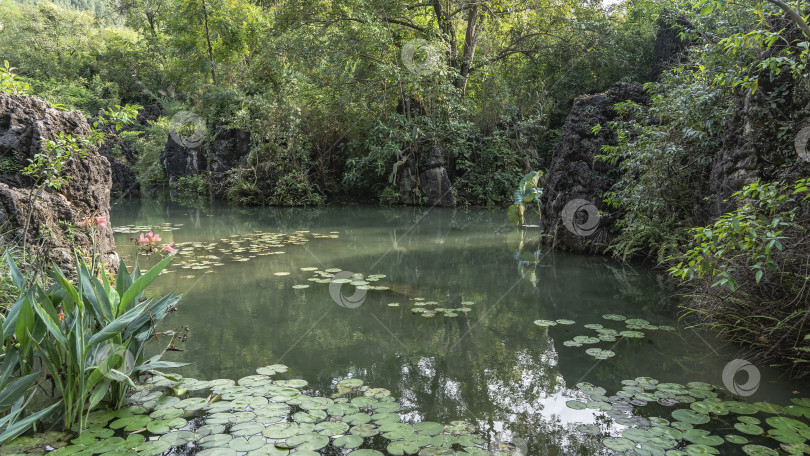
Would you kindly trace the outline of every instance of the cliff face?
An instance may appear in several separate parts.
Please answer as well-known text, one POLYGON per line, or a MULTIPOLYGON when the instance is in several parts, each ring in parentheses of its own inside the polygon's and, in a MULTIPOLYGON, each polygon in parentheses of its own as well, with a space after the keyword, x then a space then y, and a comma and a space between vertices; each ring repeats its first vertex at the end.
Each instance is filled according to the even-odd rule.
MULTIPOLYGON (((62 174, 71 177, 60 191, 42 192, 34 205, 28 230, 23 232, 29 210, 34 182, 22 175, 21 171, 35 155, 41 152, 41 139, 53 139, 60 132, 73 135, 87 135, 91 129, 84 116, 78 111, 65 112, 54 109, 42 99, 0 93, 0 227, 0 241, 6 245, 21 241, 25 236, 29 244, 43 239, 50 248, 51 259, 66 266, 72 263, 72 244, 86 249, 91 246, 90 239, 74 226, 85 217, 94 215, 109 216, 112 179, 110 162, 94 148, 88 151, 86 157, 69 161, 62 174)), ((112 267, 117 265, 112 229, 109 225, 99 228, 97 238, 98 250, 112 267)))
POLYGON ((617 117, 614 104, 630 100, 639 103, 646 103, 647 96, 640 84, 619 83, 603 94, 580 96, 575 100, 571 111, 563 127, 560 140, 554 149, 551 166, 546 177, 542 201, 542 225, 544 232, 550 235, 553 243, 572 251, 584 253, 602 253, 611 239, 612 217, 606 213, 607 207, 602 201, 602 194, 610 188, 617 178, 617 168, 602 160, 595 160, 596 156, 602 154, 601 145, 616 145, 616 134, 606 125, 617 117), (601 217, 592 212, 591 205, 603 213, 601 217), (596 133, 592 130, 597 124, 603 127, 596 133))

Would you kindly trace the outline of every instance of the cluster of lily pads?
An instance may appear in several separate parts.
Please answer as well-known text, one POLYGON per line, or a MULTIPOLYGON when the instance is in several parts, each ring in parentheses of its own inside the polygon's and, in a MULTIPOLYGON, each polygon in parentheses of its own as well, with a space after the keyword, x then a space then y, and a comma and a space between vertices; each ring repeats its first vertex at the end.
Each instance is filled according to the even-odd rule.
MULTIPOLYGON (((662 383, 649 377, 640 377, 633 380, 624 380, 622 389, 612 396, 606 396, 606 389, 587 383, 579 383, 577 387, 585 399, 568 401, 566 405, 575 410, 590 409, 606 413, 615 423, 628 427, 618 436, 607 437, 602 440, 604 446, 621 454, 647 456, 701 456, 728 453, 729 445, 739 445, 739 451, 750 456, 769 456, 810 454, 810 425, 806 422, 810 417, 810 398, 793 398, 792 405, 785 407, 767 402, 749 403, 723 398, 723 388, 703 382, 691 382, 684 385, 676 383, 662 383), (667 408, 687 404, 689 408, 677 408, 663 416, 639 417, 637 409, 654 403, 667 408)), ((602 429, 595 425, 580 425, 577 429, 585 434, 602 435, 602 429)))
MULTIPOLYGON (((337 233, 322 234, 301 230, 290 234, 256 231, 252 233, 236 235, 210 242, 174 242, 174 247, 178 249, 177 258, 169 268, 165 269, 162 273, 170 273, 180 269, 197 270, 203 270, 207 273, 214 273, 213 268, 225 265, 228 260, 235 262, 246 262, 261 256, 285 254, 284 247, 292 245, 304 245, 312 239, 328 238, 332 239, 340 237, 337 233)), ((197 277, 191 273, 180 277, 189 279, 197 277)))
MULTIPOLYGON (((605 327, 601 324, 592 323, 584 325, 584 328, 596 331, 595 335, 579 335, 563 342, 563 345, 570 347, 579 347, 596 344, 602 342, 615 342, 620 338, 643 338, 646 334, 639 330, 656 330, 675 331, 675 327, 663 325, 654 325, 646 320, 633 318, 629 319, 625 316, 617 314, 606 314, 601 317, 609 321, 622 322, 626 325, 626 329, 620 330, 605 327)), ((597 359, 607 359, 616 355, 613 351, 596 347, 591 347, 584 350, 587 354, 597 359)), ((576 321, 565 319, 557 320, 535 320, 533 324, 545 328, 560 325, 570 326, 575 325, 576 321)))
MULTIPOLYGON (((441 302, 435 301, 427 301, 421 297, 415 297, 409 299, 413 306, 411 312, 426 318, 430 318, 439 315, 451 318, 456 317, 460 314, 465 314, 472 311, 471 306, 475 304, 473 301, 460 301, 460 307, 451 308, 449 307, 439 307, 441 302)), ((387 305, 390 307, 400 307, 400 302, 392 302, 387 305)))
MULTIPOLYGON (((373 284, 388 276, 381 274, 373 274, 366 276, 361 273, 351 273, 351 277, 346 277, 334 278, 343 271, 339 268, 330 268, 323 270, 313 267, 302 267, 300 271, 308 272, 312 272, 314 275, 306 280, 314 283, 327 284, 333 283, 340 284, 350 284, 361 290, 389 290, 390 287, 383 285, 375 285, 373 284)), ((304 284, 292 285, 292 288, 297 289, 309 288, 309 285, 304 284)), ((289 275, 289 273, 276 273, 276 275, 289 275)))
POLYGON ((417 455, 489 455, 482 440, 474 434, 474 425, 463 421, 454 421, 447 425, 427 421, 411 424, 401 422, 401 406, 386 389, 366 387, 361 379, 347 378, 336 382, 337 392, 330 397, 319 397, 306 394, 307 381, 298 379, 273 379, 288 370, 286 366, 276 364, 257 369, 257 373, 235 381, 227 379, 204 381, 189 378, 157 376, 137 388, 128 406, 118 410, 95 411, 89 416, 87 429, 72 438, 68 433, 50 433, 21 438, 11 443, 29 454, 69 455, 88 456, 96 455, 115 456, 131 455, 152 456, 167 454, 195 454, 199 456, 277 456, 291 454, 295 456, 316 456, 320 454, 347 454, 351 456, 417 455))
POLYGON ((112 229, 114 233, 125 234, 137 234, 151 231, 156 233, 161 232, 169 232, 179 230, 184 224, 174 224, 170 222, 166 222, 158 225, 122 225, 113 227, 112 229))

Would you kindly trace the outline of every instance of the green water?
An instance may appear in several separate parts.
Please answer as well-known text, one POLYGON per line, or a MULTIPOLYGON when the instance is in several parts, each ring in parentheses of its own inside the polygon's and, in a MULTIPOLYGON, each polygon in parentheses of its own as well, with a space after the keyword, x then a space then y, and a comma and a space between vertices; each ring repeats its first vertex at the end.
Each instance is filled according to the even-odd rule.
MULTIPOLYGON (((519 438, 528 440, 529 454, 595 454, 603 452, 599 439, 573 431, 578 424, 597 424, 608 434, 622 430, 598 411, 567 409, 566 401, 579 397, 574 385, 586 381, 615 393, 623 380, 646 375, 667 382, 703 381, 722 386, 722 367, 740 353, 708 333, 685 328, 677 321, 678 305, 658 274, 642 266, 621 264, 607 259, 541 251, 528 232, 524 238, 507 224, 503 210, 450 210, 351 206, 314 209, 238 209, 218 206, 202 210, 138 200, 122 202, 112 207, 113 226, 174 224, 175 230, 158 232, 167 241, 204 243, 223 265, 184 269, 175 265, 155 283, 160 292, 174 290, 184 295, 179 310, 171 315, 161 329, 190 329, 182 352, 169 352, 166 358, 193 363, 179 372, 199 379, 237 378, 254 373, 256 367, 274 363, 288 364, 293 376, 308 380, 313 394, 331 394, 338 379, 360 377, 369 386, 387 388, 403 403, 405 419, 438 421, 467 420, 477 425, 484 440, 519 438), (586 354, 584 347, 566 347, 562 342, 578 335, 593 335, 583 324, 596 323, 618 328, 624 325, 602 319, 607 312, 677 327, 677 331, 644 331, 646 337, 592 345, 614 351, 617 356, 599 361, 586 354), (340 306, 330 295, 330 285, 306 280, 314 275, 301 267, 386 275, 373 285, 389 286, 391 290, 369 290, 357 308, 340 306), (291 234, 301 229, 306 242, 268 250, 285 252, 261 256, 266 250, 221 253, 242 236, 258 236, 257 232, 291 234), (438 315, 430 319, 411 312, 415 298, 439 302, 440 307, 459 308, 462 301, 472 301, 471 311, 451 318, 438 315), (543 329, 532 323, 538 319, 571 319, 577 324, 543 329), (292 289, 297 284, 311 285, 304 289, 292 289), (314 236, 335 233, 336 238, 314 236)), ((807 389, 779 378, 780 372, 759 365, 763 383, 749 400, 768 400, 783 404, 797 394, 807 396, 807 389)), ((118 249, 128 263, 135 261, 129 233, 116 234, 118 249)), ((340 290, 343 295, 352 296, 355 287, 347 283, 340 290)), ((192 259, 181 251, 174 263, 192 259)), ((655 413, 668 413, 660 406, 655 413)))

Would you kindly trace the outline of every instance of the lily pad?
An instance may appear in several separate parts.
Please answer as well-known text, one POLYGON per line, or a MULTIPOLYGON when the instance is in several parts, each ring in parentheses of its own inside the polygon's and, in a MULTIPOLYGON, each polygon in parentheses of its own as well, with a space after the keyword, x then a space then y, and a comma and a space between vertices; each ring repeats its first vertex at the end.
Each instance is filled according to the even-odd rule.
POLYGON ((362 445, 364 441, 362 437, 355 435, 344 435, 334 440, 333 444, 337 447, 341 448, 352 449, 356 448, 362 445))

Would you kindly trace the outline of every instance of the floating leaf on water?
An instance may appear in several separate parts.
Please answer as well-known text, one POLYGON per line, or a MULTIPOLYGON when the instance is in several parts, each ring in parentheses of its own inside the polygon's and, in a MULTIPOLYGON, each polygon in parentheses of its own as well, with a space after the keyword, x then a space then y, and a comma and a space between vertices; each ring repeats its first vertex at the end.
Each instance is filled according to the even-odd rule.
POLYGON ((287 276, 291 274, 288 272, 274 272, 276 273, 272 273, 276 276, 287 276))
POLYGON ((351 452, 350 452, 348 456, 383 456, 383 453, 380 452, 375 450, 367 449, 363 449, 359 450, 355 450, 351 452))
POLYGON ((810 454, 810 445, 803 443, 781 443, 781 448, 787 452, 792 456, 800 456, 806 454, 810 454))
POLYGON ((339 448, 353 449, 358 447, 362 445, 364 441, 362 437, 354 435, 344 435, 334 440, 333 445, 339 448))
POLYGON ((603 329, 603 326, 599 324, 587 324, 583 326, 588 329, 597 330, 603 329))
POLYGON ((296 451, 301 450, 309 450, 313 451, 318 450, 326 446, 330 441, 329 437, 314 433, 308 433, 306 434, 301 434, 290 437, 285 440, 285 444, 295 447, 296 451))
POLYGON ((400 304, 396 302, 391 302, 393 303, 388 303, 387 306, 392 307, 399 307, 400 305, 400 304))
POLYGON ((696 444, 689 444, 684 449, 687 455, 692 456, 699 456, 714 455, 719 454, 719 450, 711 446, 696 444))
POLYGON ((251 437, 237 437, 233 439, 229 442, 229 447, 233 450, 239 452, 245 452, 258 449, 266 445, 266 441, 262 436, 258 435, 254 435, 251 437))
MULTIPOLYGON (((757 413, 760 411, 756 407, 751 404, 743 402, 733 401, 725 401, 723 404, 726 408, 729 411, 736 414, 747 415, 752 415, 757 413)), ((760 420, 756 420, 758 421, 753 424, 758 424, 760 420)))
POLYGON ((545 327, 556 326, 558 323, 556 321, 548 320, 536 320, 535 319, 534 324, 541 327, 545 327))
POLYGON ((721 445, 725 442, 722 437, 715 435, 711 435, 710 431, 699 429, 692 429, 687 431, 683 434, 683 438, 688 441, 696 444, 712 446, 717 446, 721 445))
POLYGON ((672 412, 672 416, 675 420, 691 424, 703 424, 707 423, 711 420, 708 416, 689 409, 680 409, 672 412))
POLYGON ((725 440, 728 442, 736 444, 746 444, 748 443, 748 439, 744 437, 737 435, 733 434, 729 434, 725 436, 725 440))
POLYGON ((626 320, 626 317, 622 315, 616 314, 606 314, 602 316, 603 319, 615 321, 622 321, 626 320))
POLYGON ((236 456, 237 452, 229 448, 224 448, 218 447, 220 448, 212 448, 203 450, 196 454, 199 456, 236 456))
POLYGON ((776 450, 766 447, 759 445, 749 444, 742 447, 742 451, 746 454, 750 456, 777 456, 780 454, 776 450))
POLYGON ((354 413, 356 414, 346 415, 343 419, 343 421, 349 424, 354 425, 359 425, 369 423, 371 420, 371 416, 365 413, 354 413))
POLYGON ((576 410, 583 410, 587 408, 587 404, 583 402, 575 400, 570 400, 566 402, 566 406, 569 408, 576 410))
POLYGON ((419 451, 420 447, 412 442, 404 441, 394 441, 388 445, 387 450, 390 454, 395 455, 411 455, 415 454, 419 451))
POLYGON ((609 449, 622 452, 627 452, 636 449, 636 443, 626 438, 618 437, 620 438, 607 438, 602 440, 602 444, 609 449))
POLYGON ((598 348, 590 348, 586 350, 587 354, 597 359, 603 360, 615 356, 615 352, 598 348))
POLYGON ((171 448, 171 444, 165 441, 157 440, 150 440, 143 443, 135 447, 134 450, 137 451, 139 456, 156 456, 161 455, 171 448))
POLYGON ((784 407, 780 406, 781 405, 774 404, 767 402, 756 402, 752 404, 762 412, 776 415, 780 415, 785 414, 784 407))
POLYGON ((418 423, 413 426, 414 431, 421 434, 432 436, 437 435, 443 432, 444 427, 441 423, 431 422, 426 421, 418 423))
POLYGON ((575 321, 566 319, 559 319, 555 322, 561 325, 571 325, 575 324, 575 321))
POLYGON ((752 435, 759 435, 764 433, 764 429, 756 424, 742 423, 739 422, 734 424, 734 428, 738 431, 745 434, 752 435))
POLYGON ((583 344, 594 344, 599 342, 600 340, 599 339, 595 337, 585 336, 576 336, 572 339, 576 342, 583 344))
POLYGON ((382 388, 370 388, 363 393, 367 397, 376 398, 380 398, 390 396, 390 391, 386 389, 382 388))
POLYGON ((316 267, 301 267, 300 270, 306 272, 315 271, 319 269, 316 267))
POLYGON ((576 429, 580 432, 589 435, 598 435, 601 433, 601 429, 598 426, 590 424, 580 424, 576 429))
POLYGON ((642 338, 645 336, 643 332, 636 331, 630 330, 620 331, 619 335, 623 337, 630 338, 642 338))
POLYGON ((351 434, 359 436, 365 438, 374 436, 380 433, 375 425, 366 423, 367 424, 360 424, 355 426, 350 429, 351 434))
POLYGON ((329 268, 331 269, 326 269, 325 272, 330 273, 337 273, 342 271, 341 269, 337 268, 329 268))
POLYGON ((290 288, 295 289, 305 289, 310 287, 309 285, 303 284, 296 284, 298 285, 294 285, 290 288))

